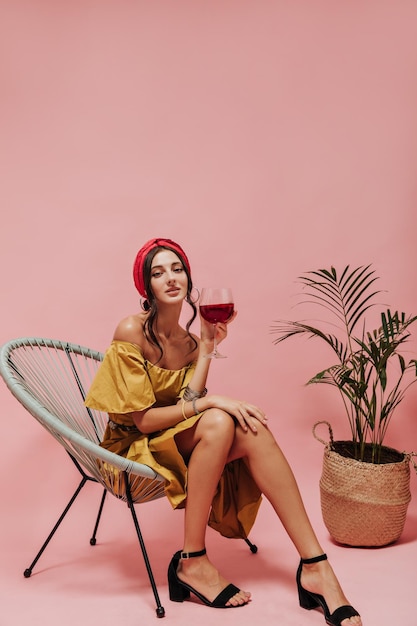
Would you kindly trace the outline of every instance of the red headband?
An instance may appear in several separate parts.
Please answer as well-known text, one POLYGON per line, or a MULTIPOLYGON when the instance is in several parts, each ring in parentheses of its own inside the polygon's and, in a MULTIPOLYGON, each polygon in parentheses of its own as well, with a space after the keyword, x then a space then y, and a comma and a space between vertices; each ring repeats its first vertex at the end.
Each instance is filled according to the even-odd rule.
POLYGON ((145 260, 148 254, 154 249, 160 246, 169 248, 170 249, 177 254, 187 269, 189 273, 191 273, 189 261, 185 253, 180 245, 169 239, 158 238, 149 240, 138 252, 135 261, 133 269, 133 276, 135 285, 142 297, 146 298, 147 296, 145 288, 143 272, 145 260))

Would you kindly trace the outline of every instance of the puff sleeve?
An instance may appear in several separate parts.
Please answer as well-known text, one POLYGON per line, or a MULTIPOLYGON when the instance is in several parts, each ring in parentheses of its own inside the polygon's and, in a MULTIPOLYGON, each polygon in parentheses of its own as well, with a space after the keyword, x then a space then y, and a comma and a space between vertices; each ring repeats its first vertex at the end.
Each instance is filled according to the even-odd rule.
POLYGON ((123 414, 146 409, 155 404, 155 397, 151 381, 148 375, 145 361, 138 347, 127 342, 113 341, 106 352, 104 359, 95 377, 84 402, 87 407, 113 414, 123 414))

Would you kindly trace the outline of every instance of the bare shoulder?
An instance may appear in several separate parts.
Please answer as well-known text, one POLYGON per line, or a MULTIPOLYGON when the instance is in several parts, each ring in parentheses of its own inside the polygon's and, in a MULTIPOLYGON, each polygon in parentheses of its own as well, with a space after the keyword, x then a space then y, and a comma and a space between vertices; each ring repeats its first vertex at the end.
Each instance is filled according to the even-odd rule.
POLYGON ((144 341, 143 324, 146 317, 143 313, 128 315, 127 317, 120 321, 115 330, 113 340, 118 341, 123 341, 133 343, 142 346, 144 341))

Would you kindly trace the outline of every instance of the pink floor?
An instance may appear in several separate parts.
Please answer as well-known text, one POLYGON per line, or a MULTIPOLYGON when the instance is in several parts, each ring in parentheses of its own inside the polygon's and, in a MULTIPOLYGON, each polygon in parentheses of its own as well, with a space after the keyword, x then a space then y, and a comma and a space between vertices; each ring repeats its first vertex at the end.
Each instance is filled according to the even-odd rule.
MULTIPOLYGON (((2 464, 3 499, 1 521, 1 626, 103 625, 141 626, 157 623, 153 598, 135 536, 128 509, 112 497, 107 502, 96 546, 90 546, 89 541, 102 490, 92 483, 87 485, 58 533, 28 579, 23 578, 23 571, 30 563, 78 482, 77 473, 62 450, 41 427, 20 408, 1 385, 2 404, 8 419, 15 423, 2 464)), ((161 623, 177 625, 210 624, 214 618, 227 625, 279 624, 285 626, 324 625, 322 615, 315 611, 308 613, 298 607, 294 579, 297 562, 297 555, 282 528, 276 521, 267 502, 263 505, 251 536, 260 548, 256 555, 251 554, 243 542, 225 539, 210 531, 207 543, 212 559, 228 578, 253 593, 253 603, 241 609, 218 612, 193 602, 181 604, 171 603, 168 597, 166 570, 170 556, 181 544, 182 513, 173 511, 165 499, 137 508, 166 616, 161 623)), ((411 503, 403 536, 397 544, 380 549, 355 549, 338 546, 331 541, 321 519, 318 490, 322 454, 308 431, 295 433, 288 428, 282 438, 282 443, 294 468, 311 518, 351 601, 361 611, 365 626, 396 625, 415 626, 415 566, 417 554, 417 522, 416 475, 412 474, 411 485, 414 498, 411 503)))

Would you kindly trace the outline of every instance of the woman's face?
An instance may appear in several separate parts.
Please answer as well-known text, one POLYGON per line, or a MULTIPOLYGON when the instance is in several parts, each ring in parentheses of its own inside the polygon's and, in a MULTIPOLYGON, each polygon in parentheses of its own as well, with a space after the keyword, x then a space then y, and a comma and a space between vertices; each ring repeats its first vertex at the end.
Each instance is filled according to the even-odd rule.
POLYGON ((182 301, 187 296, 188 278, 182 262, 178 256, 170 250, 160 250, 154 257, 152 261, 150 285, 155 298, 162 303, 170 303, 182 301))

